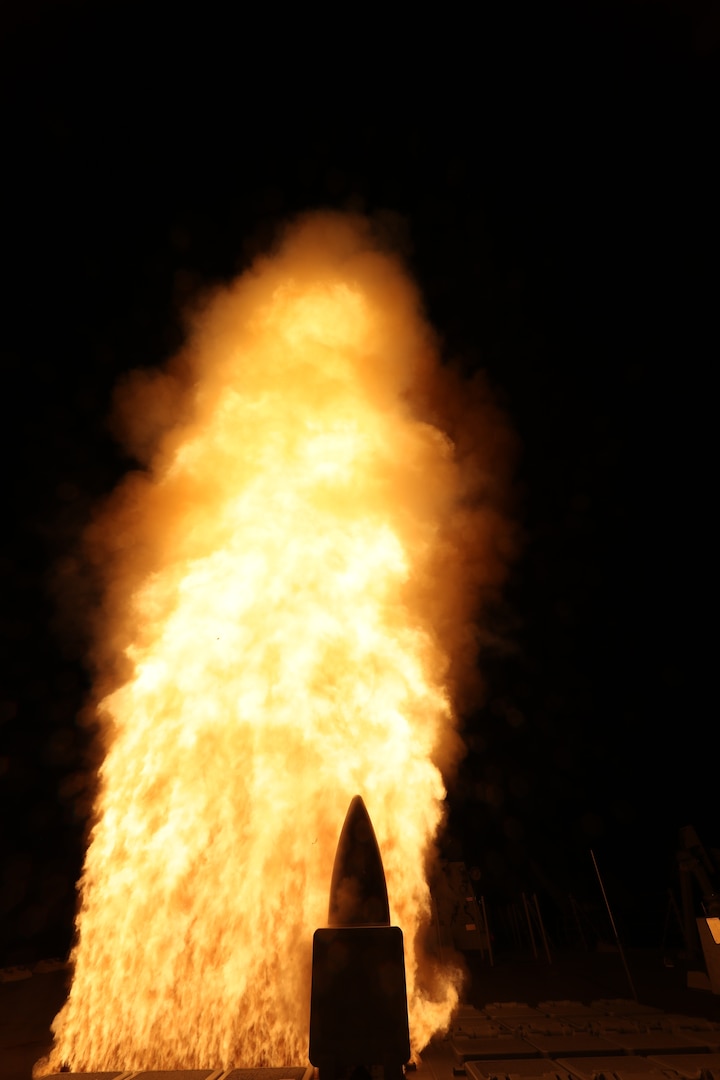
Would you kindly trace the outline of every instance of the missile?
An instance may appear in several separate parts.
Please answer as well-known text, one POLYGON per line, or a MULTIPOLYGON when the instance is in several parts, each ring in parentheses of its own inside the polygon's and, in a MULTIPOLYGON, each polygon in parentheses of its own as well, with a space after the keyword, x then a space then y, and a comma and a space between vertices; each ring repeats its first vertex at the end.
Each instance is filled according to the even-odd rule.
POLYGON ((334 862, 330 891, 328 922, 329 927, 355 926, 390 925, 390 915, 386 883, 380 851, 371 821, 362 798, 358 794, 351 801, 339 839, 334 862))
POLYGON ((372 824, 361 796, 352 798, 339 839, 331 879, 327 928, 316 929, 313 942, 309 1051, 310 1063, 318 1069, 321 1080, 354 1080, 382 1076, 383 1080, 400 1080, 410 1052, 402 929, 391 926, 387 889, 381 855, 372 824))

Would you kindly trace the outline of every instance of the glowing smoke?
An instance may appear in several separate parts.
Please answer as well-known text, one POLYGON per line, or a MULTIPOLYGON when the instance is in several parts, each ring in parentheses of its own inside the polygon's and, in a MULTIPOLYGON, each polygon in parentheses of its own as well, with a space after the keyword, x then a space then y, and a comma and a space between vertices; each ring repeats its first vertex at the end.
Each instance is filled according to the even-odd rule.
POLYGON ((382 850, 393 920, 405 933, 411 1036, 416 1052, 446 1023, 458 999, 459 971, 435 961, 423 946, 431 915, 427 876, 443 814, 444 784, 459 756, 456 705, 477 681, 478 606, 502 581, 513 537, 502 511, 509 433, 480 380, 468 385, 440 365, 435 337, 423 318, 418 292, 394 257, 378 250, 365 220, 329 214, 309 216, 288 230, 279 249, 214 298, 192 322, 185 351, 163 371, 136 373, 117 390, 123 440, 143 466, 121 484, 88 533, 88 555, 104 575, 104 598, 95 631, 96 711, 105 754, 82 882, 71 993, 54 1025, 55 1047, 39 1073, 66 1063, 74 1070, 280 1065, 306 1062, 312 932, 326 921, 330 874, 340 827, 352 795, 363 794, 382 850))

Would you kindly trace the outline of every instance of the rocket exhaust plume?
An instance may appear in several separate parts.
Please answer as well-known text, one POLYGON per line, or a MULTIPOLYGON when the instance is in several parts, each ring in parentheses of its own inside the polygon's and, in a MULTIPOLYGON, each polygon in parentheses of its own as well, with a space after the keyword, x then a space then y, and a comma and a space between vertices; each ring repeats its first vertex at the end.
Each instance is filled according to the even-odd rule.
POLYGON ((134 373, 117 390, 121 435, 142 466, 123 480, 87 533, 87 554, 103 580, 103 601, 95 622, 93 709, 104 756, 80 891, 71 991, 53 1026, 54 1047, 36 1075, 67 1066, 72 1071, 283 1065, 307 1062, 312 932, 326 920, 328 879, 349 799, 361 792, 383 853, 392 922, 403 931, 411 1044, 415 1054, 448 1022, 459 994, 460 970, 433 959, 423 945, 430 925, 429 869, 443 814, 444 786, 461 751, 454 720, 474 682, 482 601, 501 583, 513 535, 502 509, 510 434, 480 381, 467 385, 440 364, 434 335, 423 318, 417 290, 395 258, 380 249, 366 220, 322 213, 295 222, 275 250, 191 317, 185 350, 162 371, 134 373))

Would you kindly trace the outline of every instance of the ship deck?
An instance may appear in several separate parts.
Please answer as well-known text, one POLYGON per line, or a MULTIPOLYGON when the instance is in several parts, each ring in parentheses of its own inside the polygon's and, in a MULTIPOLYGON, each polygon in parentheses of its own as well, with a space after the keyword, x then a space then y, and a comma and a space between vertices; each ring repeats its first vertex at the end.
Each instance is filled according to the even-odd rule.
MULTIPOLYGON (((669 968, 656 951, 630 951, 626 953, 630 981, 618 953, 570 953, 553 956, 552 963, 532 957, 498 956, 492 965, 478 954, 466 954, 468 978, 463 1003, 449 1032, 431 1043, 407 1078, 417 1080, 503 1080, 512 1076, 524 1080, 661 1080, 720 1080, 720 997, 703 988, 692 988, 682 964, 669 968)), ((29 1080, 33 1063, 47 1052, 51 1041, 50 1025, 67 992, 68 970, 48 964, 5 972, 0 985, 0 1080, 29 1080)), ((311 1080, 312 1070, 305 1062, 272 1069, 204 1069, 161 1071, 122 1070, 84 1075, 85 1080, 311 1080)), ((63 1080, 80 1074, 61 1073, 63 1080)))

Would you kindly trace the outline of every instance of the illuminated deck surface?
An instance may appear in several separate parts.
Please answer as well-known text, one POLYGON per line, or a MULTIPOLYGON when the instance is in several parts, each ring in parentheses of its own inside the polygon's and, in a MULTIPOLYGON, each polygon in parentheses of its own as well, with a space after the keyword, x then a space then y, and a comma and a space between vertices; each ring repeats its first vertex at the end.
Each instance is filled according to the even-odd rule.
MULTIPOLYGON (((510 1077, 520 1080, 684 1080, 720 1080, 720 996, 686 988, 683 974, 665 970, 655 956, 631 965, 639 999, 632 1000, 618 957, 577 956, 547 966, 536 962, 487 964, 470 957, 469 1003, 460 1008, 447 1037, 436 1039, 424 1052, 421 1064, 407 1075, 408 1080, 505 1080, 510 1077)), ((56 971, 0 984, 0 1080, 30 1080, 32 1063, 48 1051, 50 1022, 65 998, 67 974, 56 971)), ((80 1074, 59 1073, 56 1080, 199 1080, 311 1080, 312 1070, 301 1062, 295 1066, 266 1069, 120 1070, 80 1074)))
MULTIPOLYGON (((493 1003, 482 1009, 465 1006, 460 1010, 447 1037, 435 1041, 427 1049, 419 1066, 407 1075, 418 1080, 452 1080, 464 1074, 469 1080, 504 1080, 511 1077, 526 1080, 655 1080, 720 1080, 720 1022, 674 1014, 624 999, 605 999, 586 1005, 572 1000, 548 1001, 535 1008, 521 1003, 493 1003)), ((57 1080, 81 1076, 86 1080, 233 1080, 312 1080, 313 1069, 296 1068, 168 1071, 136 1071, 84 1074, 57 1074, 57 1080)))

